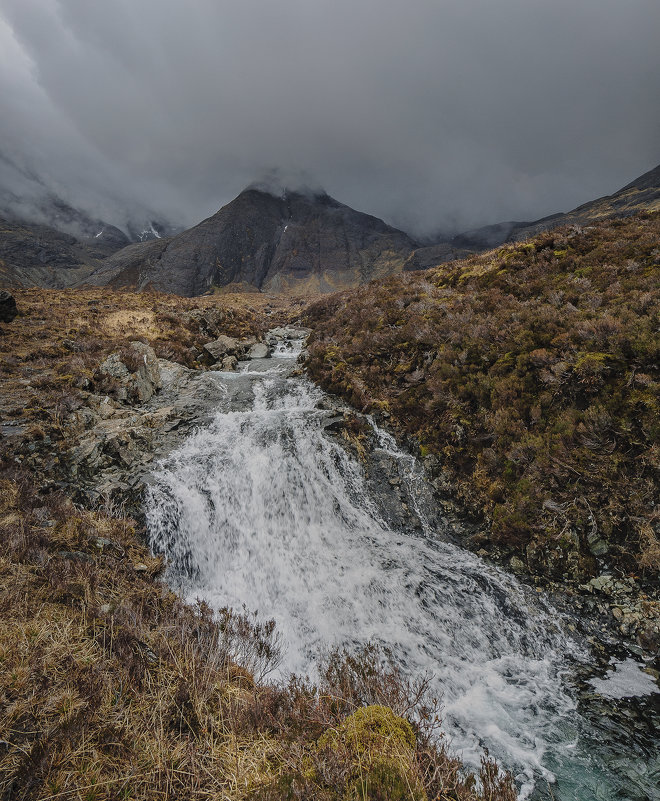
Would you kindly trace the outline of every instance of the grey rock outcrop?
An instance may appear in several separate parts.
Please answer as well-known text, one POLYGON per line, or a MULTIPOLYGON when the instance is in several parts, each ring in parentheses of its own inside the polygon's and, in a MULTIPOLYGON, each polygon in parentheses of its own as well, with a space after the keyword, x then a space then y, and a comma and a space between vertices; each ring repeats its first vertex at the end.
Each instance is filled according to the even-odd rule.
POLYGON ((143 403, 149 400, 161 387, 161 380, 158 360, 154 351, 149 345, 139 341, 132 341, 124 351, 111 354, 98 368, 98 374, 114 379, 118 386, 114 394, 117 400, 132 403, 138 402, 143 403))
POLYGON ((226 356, 233 356, 242 355, 246 351, 248 346, 241 343, 238 339, 224 335, 220 335, 217 339, 211 342, 204 344, 203 349, 205 353, 212 363, 220 361, 226 356))
POLYGON ((255 345, 251 346, 247 354, 249 359, 255 359, 268 358, 271 354, 270 348, 267 344, 263 343, 256 343, 255 345))

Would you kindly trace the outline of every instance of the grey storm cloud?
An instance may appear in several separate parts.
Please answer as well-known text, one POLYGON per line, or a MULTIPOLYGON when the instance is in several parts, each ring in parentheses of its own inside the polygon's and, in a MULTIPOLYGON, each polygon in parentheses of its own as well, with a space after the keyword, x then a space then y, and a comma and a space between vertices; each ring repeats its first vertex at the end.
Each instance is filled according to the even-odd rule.
POLYGON ((506 219, 533 219, 613 191, 660 162, 660 2, 654 0, 298 0, 0 0, 0 151, 70 200, 118 221, 121 209, 148 207, 188 225, 208 215, 255 180, 321 186, 338 199, 420 235, 440 230, 457 230, 506 219))

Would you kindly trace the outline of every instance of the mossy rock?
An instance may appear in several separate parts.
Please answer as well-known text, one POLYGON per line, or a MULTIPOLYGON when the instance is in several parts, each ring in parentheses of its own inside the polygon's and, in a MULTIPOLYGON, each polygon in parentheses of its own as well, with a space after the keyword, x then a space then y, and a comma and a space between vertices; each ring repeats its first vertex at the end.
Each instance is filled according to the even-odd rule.
POLYGON ((337 728, 325 733, 318 741, 318 751, 329 750, 344 757, 351 766, 344 798, 348 801, 427 801, 415 761, 415 736, 409 721, 397 716, 389 707, 374 705, 361 708, 344 720, 337 728))

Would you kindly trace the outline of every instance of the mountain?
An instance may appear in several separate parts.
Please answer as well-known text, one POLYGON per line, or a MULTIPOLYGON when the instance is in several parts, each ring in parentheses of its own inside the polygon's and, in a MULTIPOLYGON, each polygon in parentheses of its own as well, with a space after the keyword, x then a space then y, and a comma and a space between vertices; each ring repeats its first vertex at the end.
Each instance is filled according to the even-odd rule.
POLYGON ((461 234, 451 241, 452 247, 477 251, 495 247, 505 242, 521 241, 549 229, 571 224, 586 225, 609 216, 626 217, 641 211, 653 211, 660 210, 660 165, 639 177, 615 193, 584 204, 569 212, 556 214, 531 222, 507 222, 488 226, 461 234))
POLYGON ((521 241, 547 230, 571 224, 586 225, 609 216, 626 217, 641 211, 655 211, 660 209, 660 165, 639 177, 615 193, 586 203, 567 213, 558 213, 533 221, 507 221, 489 225, 462 233, 450 239, 416 249, 408 258, 404 266, 404 270, 421 270, 494 248, 504 243, 521 241))
POLYGON ((143 289, 150 288, 186 296, 196 296, 218 287, 248 286, 267 291, 303 295, 352 287, 402 270, 404 261, 417 244, 407 235, 375 217, 358 212, 324 194, 286 191, 280 197, 257 188, 248 188, 214 215, 193 228, 171 238, 128 247, 109 257, 87 283, 143 289))
POLYGON ((85 284, 156 290, 192 297, 220 288, 261 290, 303 296, 352 287, 404 270, 425 269, 567 224, 587 225, 608 216, 628 216, 640 210, 660 210, 660 165, 613 194, 583 205, 565 214, 557 214, 532 222, 507 221, 461 234, 422 248, 405 233, 372 216, 360 213, 324 194, 287 191, 279 195, 252 186, 211 217, 192 228, 177 234, 171 226, 141 214, 119 228, 67 203, 33 175, 21 171, 0 153, 0 287, 23 286, 62 287, 85 284))
POLYGON ((124 218, 123 229, 106 221, 80 207, 70 204, 57 193, 42 176, 0 151, 0 286, 38 286, 60 288, 80 282, 101 265, 103 259, 134 242, 156 239, 174 234, 176 230, 168 223, 153 218, 146 210, 118 215, 124 218))
POLYGON ((26 224, 0 217, 0 287, 31 287, 64 288, 79 283, 97 269, 108 254, 101 244, 96 248, 84 244, 72 236, 44 225, 26 224))

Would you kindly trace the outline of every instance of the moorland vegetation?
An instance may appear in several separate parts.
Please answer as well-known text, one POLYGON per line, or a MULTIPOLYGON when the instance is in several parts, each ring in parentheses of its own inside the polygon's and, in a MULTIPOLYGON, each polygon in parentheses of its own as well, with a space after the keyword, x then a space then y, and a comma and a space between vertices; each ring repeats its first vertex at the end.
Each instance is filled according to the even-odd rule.
POLYGON ((387 422, 420 453, 439 487, 451 492, 469 512, 489 524, 474 545, 519 558, 534 575, 582 581, 598 573, 603 563, 626 575, 654 584, 660 568, 660 326, 660 212, 602 221, 587 227, 571 226, 426 271, 400 275, 319 300, 308 308, 305 320, 312 329, 307 370, 327 390, 387 422))

